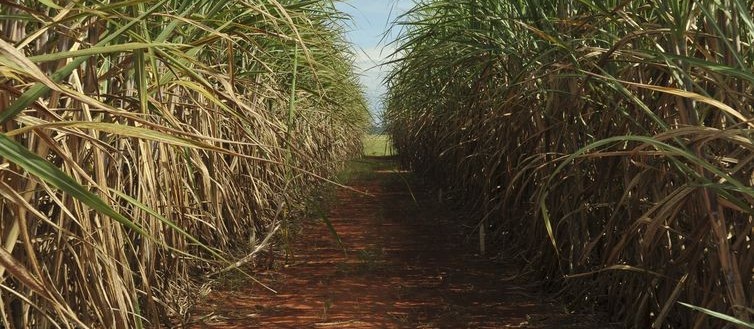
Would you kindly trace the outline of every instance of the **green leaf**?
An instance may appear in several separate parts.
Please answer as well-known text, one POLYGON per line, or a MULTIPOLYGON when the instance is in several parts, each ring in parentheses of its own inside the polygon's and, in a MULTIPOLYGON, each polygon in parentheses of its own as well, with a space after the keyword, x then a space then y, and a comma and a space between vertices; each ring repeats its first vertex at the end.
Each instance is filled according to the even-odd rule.
POLYGON ((136 50, 161 47, 161 48, 182 46, 178 44, 168 43, 144 43, 135 42, 131 43, 127 43, 104 46, 96 46, 84 49, 73 51, 67 51, 33 56, 27 57, 30 61, 38 63, 45 62, 54 61, 62 59, 96 55, 111 53, 130 52, 136 50))
MULTIPOLYGON (((64 128, 68 127, 75 128, 90 129, 121 136, 138 138, 144 140, 149 140, 177 146, 203 149, 245 158, 269 162, 270 160, 254 157, 239 153, 223 148, 211 145, 202 141, 171 135, 157 130, 113 123, 81 121, 65 121, 61 122, 49 122, 36 124, 17 129, 7 133, 6 136, 11 137, 27 132, 34 129, 45 128, 64 128)), ((232 141, 206 138, 212 140, 225 143, 232 143, 232 141)))
POLYGON ((681 302, 677 302, 682 305, 701 312, 714 317, 727 321, 731 323, 749 328, 754 328, 754 323, 749 323, 741 320, 729 315, 713 311, 708 309, 693 305, 681 302))
POLYGON ((69 194, 73 197, 100 213, 109 217, 126 227, 133 230, 143 236, 151 238, 151 236, 138 225, 113 209, 104 201, 64 172, 36 154, 30 151, 22 145, 9 138, 4 134, 0 134, 0 155, 7 160, 16 164, 21 167, 32 175, 41 179, 69 194))
POLYGON ((60 6, 55 3, 51 0, 38 0, 40 3, 51 8, 60 10, 64 8, 60 6))

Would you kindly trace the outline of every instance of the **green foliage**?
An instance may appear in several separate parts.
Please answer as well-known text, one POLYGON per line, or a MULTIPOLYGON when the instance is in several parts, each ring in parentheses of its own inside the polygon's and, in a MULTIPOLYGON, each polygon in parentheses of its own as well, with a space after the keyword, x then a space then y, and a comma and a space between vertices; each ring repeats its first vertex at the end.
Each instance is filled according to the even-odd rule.
POLYGON ((754 27, 751 16, 752 1, 561 1, 423 0, 397 21, 396 62, 388 81, 386 122, 401 160, 461 197, 489 225, 498 244, 517 249, 542 276, 563 287, 574 303, 602 307, 631 327, 699 328, 723 326, 716 317, 675 306, 679 300, 750 323, 750 306, 754 293, 752 240, 754 223, 753 154, 752 132, 754 81, 750 72, 754 66, 754 27))
POLYGON ((363 154, 367 156, 390 156, 394 154, 392 143, 389 135, 366 135, 363 139, 363 154))

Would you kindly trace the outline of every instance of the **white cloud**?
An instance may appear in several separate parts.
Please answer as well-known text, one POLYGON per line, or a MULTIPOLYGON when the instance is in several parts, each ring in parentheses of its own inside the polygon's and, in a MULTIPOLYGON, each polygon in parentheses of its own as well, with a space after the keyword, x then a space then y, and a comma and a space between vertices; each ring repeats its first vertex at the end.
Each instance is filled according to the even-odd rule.
POLYGON ((394 46, 385 44, 390 42, 394 36, 388 36, 382 41, 382 37, 391 22, 398 16, 413 6, 413 0, 348 0, 336 3, 338 8, 352 16, 353 22, 348 26, 352 29, 348 32, 348 38, 354 45, 356 73, 360 75, 360 81, 365 88, 366 97, 370 105, 370 110, 376 114, 381 112, 381 106, 380 99, 386 91, 382 81, 390 69, 388 66, 383 65, 386 61, 387 56, 391 55, 395 50, 394 46))

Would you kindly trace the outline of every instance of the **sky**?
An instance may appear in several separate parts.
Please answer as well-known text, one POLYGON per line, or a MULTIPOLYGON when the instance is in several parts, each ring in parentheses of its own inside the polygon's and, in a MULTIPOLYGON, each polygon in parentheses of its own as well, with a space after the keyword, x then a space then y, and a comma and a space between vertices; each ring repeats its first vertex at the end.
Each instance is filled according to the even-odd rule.
POLYGON ((414 0, 343 0, 335 4, 337 8, 351 16, 352 20, 346 27, 348 40, 353 44, 356 56, 357 74, 360 74, 361 83, 365 86, 367 99, 371 111, 375 116, 375 120, 380 121, 376 114, 381 113, 381 97, 385 92, 382 80, 389 69, 388 67, 380 66, 392 52, 393 47, 388 44, 394 39, 396 35, 388 35, 383 38, 384 34, 388 29, 397 16, 411 8, 414 0))

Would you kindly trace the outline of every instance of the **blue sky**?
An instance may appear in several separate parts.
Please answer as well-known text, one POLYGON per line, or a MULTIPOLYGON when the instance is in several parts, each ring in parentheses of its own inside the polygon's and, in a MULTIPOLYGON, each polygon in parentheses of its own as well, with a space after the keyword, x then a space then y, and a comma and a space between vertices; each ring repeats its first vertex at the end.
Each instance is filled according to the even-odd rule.
POLYGON ((338 9, 350 15, 353 19, 346 28, 348 32, 346 37, 354 44, 356 57, 357 71, 361 76, 361 83, 365 86, 367 97, 372 113, 379 113, 381 110, 380 97, 386 91, 381 81, 389 68, 377 66, 385 61, 385 57, 391 54, 393 47, 386 45, 394 39, 396 35, 388 35, 382 40, 383 36, 397 16, 411 8, 414 0, 343 0, 335 4, 338 9))

